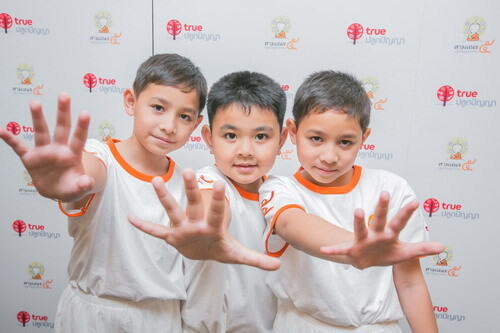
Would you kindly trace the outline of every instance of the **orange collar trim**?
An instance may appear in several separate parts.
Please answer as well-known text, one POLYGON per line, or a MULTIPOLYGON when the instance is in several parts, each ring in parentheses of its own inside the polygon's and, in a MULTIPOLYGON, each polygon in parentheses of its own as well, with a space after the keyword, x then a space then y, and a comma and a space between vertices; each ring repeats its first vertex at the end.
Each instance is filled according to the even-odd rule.
POLYGON ((360 180, 362 171, 362 167, 354 165, 353 168, 354 170, 352 178, 348 184, 343 186, 333 187, 319 186, 311 182, 304 178, 304 176, 299 172, 304 169, 301 166, 299 169, 294 175, 295 179, 302 185, 312 191, 316 193, 323 194, 344 194, 348 193, 354 189, 360 180))
MULTIPOLYGON (((121 167, 127 171, 131 175, 143 181, 150 182, 155 176, 148 175, 141 172, 135 169, 129 164, 125 160, 120 154, 117 149, 115 143, 122 141, 120 140, 110 138, 106 142, 112 154, 121 167)), ((169 160, 169 164, 167 172, 161 176, 164 182, 168 182, 172 176, 175 169, 175 162, 167 156, 165 157, 169 160)))
MULTIPOLYGON (((247 191, 230 179, 231 182, 234 186, 240 195, 242 197, 248 200, 255 201, 259 201, 259 194, 250 192, 247 191)), ((266 178, 265 176, 261 179, 265 180, 266 178)))

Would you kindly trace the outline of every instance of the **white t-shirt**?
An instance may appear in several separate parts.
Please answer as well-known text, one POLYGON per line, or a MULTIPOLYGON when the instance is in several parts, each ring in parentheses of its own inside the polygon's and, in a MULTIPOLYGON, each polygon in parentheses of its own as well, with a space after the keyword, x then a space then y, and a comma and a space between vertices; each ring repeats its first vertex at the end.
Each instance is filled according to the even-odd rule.
MULTIPOLYGON (((153 177, 141 173, 130 166, 118 152, 114 143, 118 140, 109 140, 106 144, 93 139, 89 139, 86 144, 85 151, 93 154, 102 161, 106 168, 106 184, 103 190, 93 196, 87 207, 81 210, 64 211, 69 217, 68 229, 70 236, 75 238, 68 267, 70 285, 90 294, 105 297, 115 297, 135 301, 140 301, 149 299, 174 300, 185 299, 186 295, 182 267, 182 257, 175 249, 162 240, 149 235, 137 229, 130 224, 127 217, 131 213, 144 220, 168 226, 169 222, 165 209, 160 203, 150 182, 153 177)), ((169 191, 181 206, 185 206, 185 196, 181 173, 174 161, 170 160, 169 168, 166 174, 162 176, 169 191)))
MULTIPOLYGON (((186 259, 187 300, 183 303, 182 314, 184 325, 192 329, 202 332, 271 332, 277 309, 275 297, 264 282, 269 272, 256 268, 243 265, 233 265, 223 264, 211 261, 193 261, 186 259), (207 308, 208 303, 211 307, 207 308)), ((233 183, 214 166, 209 166, 199 170, 197 174, 199 187, 203 190, 211 190, 216 179, 225 183, 225 195, 230 207, 231 217, 229 228, 229 232, 246 247, 264 253, 262 239, 266 224, 259 205, 258 195, 247 192, 233 183)))
MULTIPOLYGON (((265 244, 268 254, 281 257, 282 264, 280 269, 268 275, 268 283, 280 302, 322 321, 341 326, 357 326, 402 319, 403 315, 398 299, 393 280, 392 267, 375 267, 359 270, 349 265, 336 263, 314 257, 293 248, 277 235, 272 233, 275 222, 280 213, 292 207, 300 207, 308 213, 316 215, 349 231, 353 231, 354 209, 363 208, 368 220, 375 210, 381 191, 387 191, 391 195, 388 219, 392 218, 401 208, 415 198, 415 194, 404 179, 387 171, 366 169, 355 166, 353 178, 348 185, 340 187, 321 187, 308 182, 298 171, 292 179, 285 177, 269 177, 260 188, 261 205, 268 224, 265 237, 265 244)), ((400 234, 400 240, 407 242, 419 242, 428 240, 428 234, 422 213, 419 209, 412 216, 407 225, 400 234)))

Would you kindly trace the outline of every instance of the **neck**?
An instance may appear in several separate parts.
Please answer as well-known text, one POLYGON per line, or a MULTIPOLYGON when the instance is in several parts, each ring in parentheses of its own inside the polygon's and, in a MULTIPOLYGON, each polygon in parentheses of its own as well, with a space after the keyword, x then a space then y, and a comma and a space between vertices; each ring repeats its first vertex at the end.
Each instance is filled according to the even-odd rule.
POLYGON ((164 156, 154 154, 145 149, 139 141, 133 136, 116 144, 117 149, 120 154, 133 168, 145 174, 156 176, 161 176, 167 172, 169 165, 169 160, 164 156))

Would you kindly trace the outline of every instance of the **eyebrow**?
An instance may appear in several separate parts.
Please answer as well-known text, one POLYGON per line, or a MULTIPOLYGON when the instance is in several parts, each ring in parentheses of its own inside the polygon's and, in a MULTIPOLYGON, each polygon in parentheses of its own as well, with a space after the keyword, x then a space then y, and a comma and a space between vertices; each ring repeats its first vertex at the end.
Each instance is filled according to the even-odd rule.
MULTIPOLYGON (((273 128, 269 126, 259 126, 252 131, 257 132, 273 132, 273 128)), ((237 130, 239 129, 235 126, 230 124, 225 124, 220 127, 221 130, 237 130)))
MULTIPOLYGON (((157 96, 151 98, 152 101, 158 100, 157 101, 160 103, 164 105, 171 105, 171 103, 167 100, 161 97, 155 97, 157 96)), ((198 114, 197 113, 197 111, 191 108, 187 107, 183 108, 181 108, 181 111, 184 112, 190 113, 194 115, 198 114)))
MULTIPOLYGON (((318 135, 318 136, 325 135, 326 133, 322 131, 313 129, 311 129, 307 131, 307 134, 311 134, 318 135)), ((353 134, 344 134, 339 137, 342 139, 353 139, 357 138, 357 135, 353 134)))

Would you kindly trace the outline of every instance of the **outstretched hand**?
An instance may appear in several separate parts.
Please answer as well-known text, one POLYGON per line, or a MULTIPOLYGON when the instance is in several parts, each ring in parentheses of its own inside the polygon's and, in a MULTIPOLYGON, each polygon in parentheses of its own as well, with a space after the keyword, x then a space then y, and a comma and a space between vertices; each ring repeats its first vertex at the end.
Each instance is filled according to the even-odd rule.
POLYGON ((0 129, 0 136, 14 151, 20 158, 31 177, 34 185, 42 196, 67 202, 75 201, 84 197, 94 186, 94 180, 85 174, 82 162, 82 152, 87 136, 90 119, 89 113, 81 113, 78 118, 76 128, 69 142, 71 126, 70 111, 70 96, 61 92, 58 98, 57 122, 55 127, 53 140, 51 139, 48 127, 42 111, 41 103, 36 101, 30 102, 30 107, 35 134, 35 146, 31 148, 24 144, 21 139, 4 129, 0 129))
POLYGON ((373 218, 368 226, 365 224, 364 213, 362 209, 357 209, 354 214, 354 239, 351 243, 338 245, 329 247, 324 246, 320 250, 323 254, 332 255, 345 255, 352 265, 357 268, 362 269, 373 266, 387 266, 399 263, 407 260, 429 255, 440 253, 444 250, 444 245, 440 243, 436 242, 406 243, 399 240, 399 235, 401 231, 406 225, 412 214, 418 207, 418 202, 414 200, 401 209, 389 223, 386 223, 389 204, 389 194, 386 192, 382 192, 373 218))
POLYGON ((225 209, 224 186, 221 182, 214 183, 212 199, 209 210, 206 215, 202 197, 196 181, 195 173, 187 168, 183 173, 187 199, 187 216, 167 190, 161 177, 155 177, 152 182, 157 195, 170 218, 171 227, 167 227, 149 222, 143 221, 136 216, 130 215, 129 220, 134 226, 146 233, 165 240, 169 244, 174 247, 187 258, 199 260, 214 260, 224 263, 243 264, 260 268, 266 270, 277 270, 280 265, 280 260, 246 248, 228 233, 224 220, 225 209))

